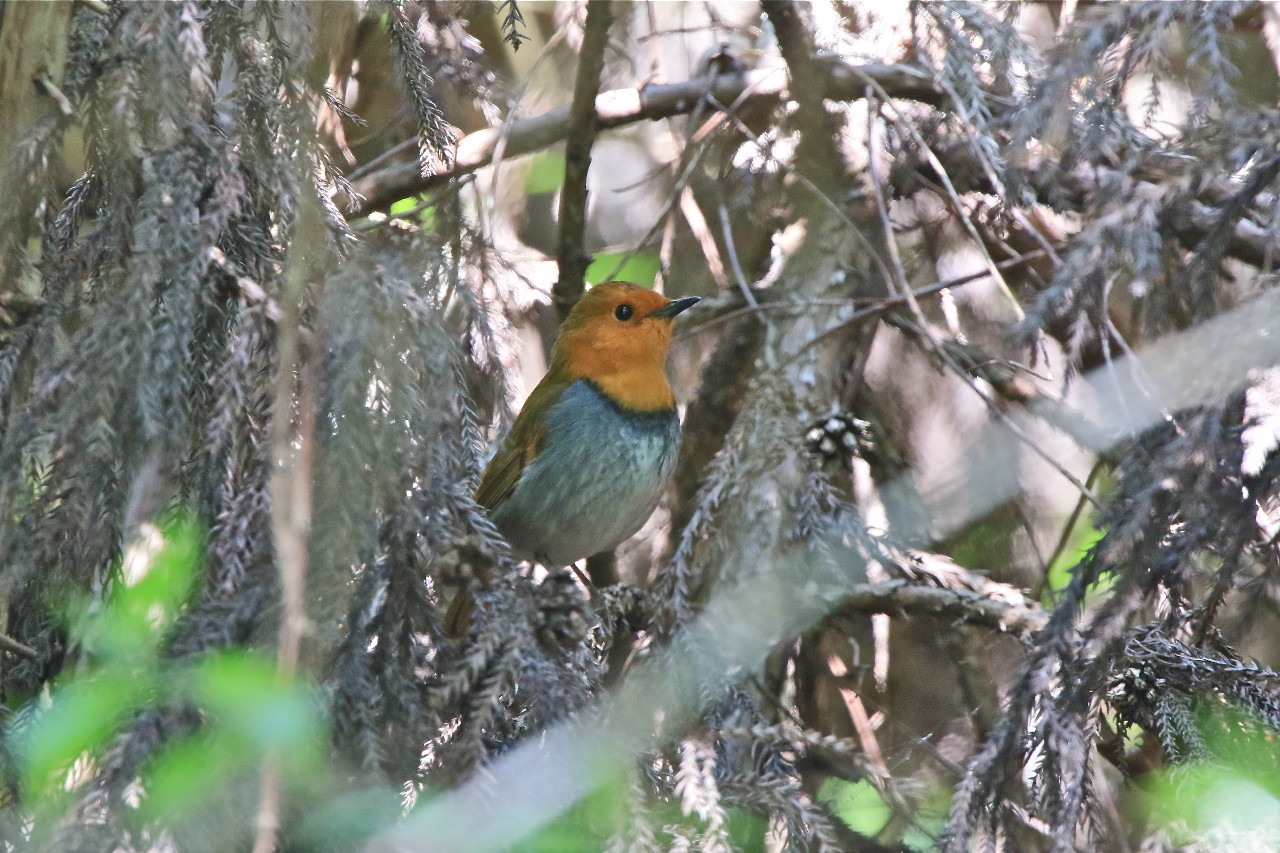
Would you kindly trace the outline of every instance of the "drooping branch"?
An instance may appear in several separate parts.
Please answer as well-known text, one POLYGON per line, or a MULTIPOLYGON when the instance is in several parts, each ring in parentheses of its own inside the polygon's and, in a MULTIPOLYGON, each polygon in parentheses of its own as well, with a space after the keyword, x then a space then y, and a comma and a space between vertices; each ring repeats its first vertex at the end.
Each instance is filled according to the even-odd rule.
POLYGON ((570 109, 569 128, 565 152, 565 174, 559 209, 558 263, 559 275, 551 293, 562 321, 583 293, 585 272, 590 260, 584 248, 587 201, 587 179, 597 128, 596 102, 612 14, 610 0, 592 0, 588 4, 573 101, 570 109))

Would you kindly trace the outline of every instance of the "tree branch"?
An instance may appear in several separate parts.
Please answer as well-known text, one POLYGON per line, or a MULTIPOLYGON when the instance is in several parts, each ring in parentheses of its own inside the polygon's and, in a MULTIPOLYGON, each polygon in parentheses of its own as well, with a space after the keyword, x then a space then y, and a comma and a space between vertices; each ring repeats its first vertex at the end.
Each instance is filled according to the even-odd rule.
POLYGON ((552 298, 562 321, 581 296, 584 288, 584 275, 590 260, 585 251, 584 242, 587 202, 587 177, 591 160, 591 151, 597 132, 596 102, 612 16, 610 0, 589 0, 570 115, 565 154, 565 176, 560 200, 558 250, 559 277, 552 290, 552 298))
MULTIPOLYGON (((682 82, 606 91, 595 98, 596 131, 693 112, 705 95, 727 105, 737 102, 741 112, 777 103, 787 91, 787 81, 777 68, 755 70, 741 75, 718 74, 709 86, 705 76, 682 82)), ((420 175, 416 162, 402 162, 377 170, 354 182, 354 189, 364 198, 356 207, 357 216, 386 208, 394 201, 437 187, 446 181, 475 171, 490 164, 504 130, 502 126, 470 133, 459 141, 452 166, 426 178, 420 175)), ((908 66, 873 63, 851 67, 828 57, 813 60, 826 98, 852 101, 864 97, 867 76, 895 97, 937 104, 945 98, 924 73, 908 66)), ((561 107, 537 116, 512 122, 506 129, 505 156, 512 157, 544 149, 568 137, 572 124, 570 107, 561 107)))
MULTIPOLYGON (((414 161, 395 163, 366 174, 352 184, 362 198, 355 206, 353 216, 388 208, 394 201, 429 190, 489 165, 506 127, 506 156, 517 156, 542 150, 566 138, 571 129, 570 108, 564 106, 530 118, 468 134, 459 141, 452 166, 424 179, 414 161)), ((848 101, 864 99, 869 78, 891 97, 936 105, 945 102, 945 94, 921 72, 909 66, 880 64, 850 65, 829 57, 814 57, 812 66, 825 99, 848 101)), ((596 131, 691 113, 708 91, 707 79, 699 78, 681 82, 607 91, 595 97, 596 131)), ((788 94, 787 81, 774 69, 759 69, 740 75, 717 75, 708 92, 718 103, 736 103, 742 113, 777 103, 788 94)), ((1205 188, 1204 201, 1181 206, 1172 214, 1170 223, 1177 234, 1193 247, 1220 222, 1223 190, 1213 185, 1205 188)), ((1228 239, 1227 255, 1256 266, 1264 264, 1268 257, 1280 257, 1280 245, 1260 226, 1246 218, 1235 223, 1228 239)), ((1065 187, 1073 204, 1083 201, 1098 183, 1119 174, 1099 169, 1078 169, 1063 176, 1031 173, 1029 182, 1043 198, 1057 180, 1057 195, 1065 187)), ((935 151, 962 191, 978 188, 963 176, 981 174, 965 145, 935 151)))
MULTIPOLYGON (((833 199, 843 199, 849 183, 848 169, 841 155, 837 140, 839 128, 834 118, 825 108, 824 75, 815 62, 813 42, 801 19, 795 3, 790 0, 764 0, 761 5, 775 31, 780 51, 787 65, 791 80, 790 95, 796 102, 795 122, 800 131, 795 163, 797 171, 833 199)), ((799 198, 802 214, 806 206, 812 208, 818 201, 800 193, 799 198)))
POLYGON ((36 650, 4 634, 0 634, 0 652, 9 652, 16 655, 33 661, 39 659, 39 655, 36 650))
MULTIPOLYGON (((316 201, 303 195, 294 232, 280 301, 281 313, 277 343, 278 351, 270 430, 273 465, 269 483, 271 536, 280 583, 281 611, 277 644, 277 677, 282 685, 291 684, 296 675, 307 625, 306 608, 306 576, 309 559, 308 544, 312 521, 313 457, 315 446, 316 404, 316 378, 313 360, 306 359, 302 341, 304 330, 303 308, 306 301, 311 258, 322 245, 323 226, 316 201)), ((282 802, 282 757, 278 748, 270 748, 262 761, 259 780, 259 804, 253 853, 271 853, 276 849, 282 802)))
MULTIPOLYGON (((1198 201, 1177 205, 1168 211, 1170 226, 1188 248, 1195 249, 1211 234, 1221 231, 1226 243, 1225 254, 1255 266, 1263 266, 1269 258, 1280 257, 1280 244, 1268 230, 1236 212, 1231 227, 1223 227, 1224 219, 1238 203, 1234 195, 1224 197, 1219 186, 1207 187, 1204 195, 1210 203, 1198 201)), ((1052 174, 1045 169, 1031 175, 1030 184, 1041 198, 1061 197, 1065 188, 1072 203, 1082 205, 1100 184, 1129 179, 1117 170, 1081 167, 1064 174, 1052 174)), ((1161 177, 1153 174, 1133 187, 1130 197, 1136 198, 1158 186, 1161 177)), ((1135 176, 1140 178, 1144 175, 1139 171, 1135 176)))
POLYGON ((1043 628, 1048 623, 1048 613, 1037 604, 1004 601, 967 589, 947 589, 897 579, 873 584, 860 584, 854 587, 839 607, 828 619, 833 620, 847 619, 853 614, 885 613, 892 615, 923 613, 1020 635, 1028 635, 1043 628))
MULTIPOLYGON (((1217 230, 1226 242, 1225 254, 1254 266, 1262 267, 1271 259, 1280 257, 1280 243, 1266 228, 1239 214, 1238 188, 1232 188, 1220 181, 1206 185, 1198 195, 1199 199, 1173 206, 1167 211, 1168 225, 1188 249, 1196 249, 1204 239, 1217 230), (1229 227, 1224 227, 1224 216, 1233 219, 1229 227)), ((1055 209, 1080 209, 1099 186, 1121 181, 1135 182, 1128 197, 1135 198, 1155 192, 1163 181, 1178 180, 1182 177, 1175 169, 1164 170, 1158 167, 1138 168, 1130 176, 1118 170, 1090 166, 1064 171, 1033 167, 1025 171, 1025 179, 1040 200, 1054 200, 1046 205, 1055 209)), ((994 192, 969 146, 955 145, 933 150, 952 176, 958 191, 994 192)), ((1275 202, 1266 194, 1257 195, 1257 205, 1264 209, 1275 202)))

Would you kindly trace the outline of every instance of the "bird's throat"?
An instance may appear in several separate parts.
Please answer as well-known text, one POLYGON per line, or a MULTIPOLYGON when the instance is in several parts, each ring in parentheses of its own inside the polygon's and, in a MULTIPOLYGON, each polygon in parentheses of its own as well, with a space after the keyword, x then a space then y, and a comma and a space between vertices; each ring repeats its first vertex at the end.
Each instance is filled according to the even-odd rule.
POLYGON ((671 411, 675 408, 674 394, 662 368, 655 369, 646 365, 590 377, 591 381, 610 399, 624 409, 639 412, 671 411))

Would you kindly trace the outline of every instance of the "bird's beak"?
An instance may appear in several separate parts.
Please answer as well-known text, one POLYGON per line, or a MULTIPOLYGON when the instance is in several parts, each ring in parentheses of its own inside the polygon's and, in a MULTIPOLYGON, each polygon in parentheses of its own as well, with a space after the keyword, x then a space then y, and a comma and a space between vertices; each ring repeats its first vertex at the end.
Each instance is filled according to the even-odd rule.
POLYGON ((700 297, 685 297, 670 301, 664 306, 652 312, 649 317, 674 317, 694 305, 700 301, 700 297))

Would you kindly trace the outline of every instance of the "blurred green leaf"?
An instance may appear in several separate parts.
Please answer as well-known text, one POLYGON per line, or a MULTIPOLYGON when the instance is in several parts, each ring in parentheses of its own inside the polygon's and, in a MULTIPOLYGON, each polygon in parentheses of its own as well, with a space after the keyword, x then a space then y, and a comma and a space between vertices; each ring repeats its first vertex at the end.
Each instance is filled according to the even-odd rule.
MULTIPOLYGON (((1090 550, 1100 541, 1104 532, 1092 524, 1091 513, 1085 512, 1079 518, 1069 534, 1066 545, 1048 568, 1042 603, 1047 606, 1051 605, 1055 596, 1069 585, 1076 568, 1090 550)), ((1113 580, 1110 575, 1105 575, 1090 592, 1091 596, 1104 592, 1111 587, 1113 580)))
POLYGON ((427 203, 431 197, 424 195, 420 195, 399 200, 393 203, 388 210, 391 215, 401 217, 408 221, 416 220, 419 227, 426 231, 435 231, 437 226, 436 205, 427 203))
POLYGON ((54 691, 50 706, 40 714, 12 745, 23 762, 26 790, 43 790, 84 753, 97 753, 108 743, 117 728, 151 693, 151 683, 146 674, 111 671, 90 679, 82 678, 54 691))
POLYGON ((629 282, 646 287, 652 288, 660 268, 660 260, 656 252, 645 251, 634 254, 628 259, 626 253, 608 253, 595 255, 585 274, 586 281, 592 285, 601 283, 627 258, 621 269, 613 276, 614 280, 629 282))
POLYGON ((401 199, 392 203, 389 209, 391 215, 403 214, 413 210, 420 204, 420 199, 416 196, 401 199))
POLYGON ((1202 760, 1168 766, 1150 775, 1142 787, 1147 808, 1153 821, 1164 826, 1172 837, 1186 843, 1191 843, 1208 835, 1220 838, 1234 833, 1253 834, 1280 839, 1280 749, 1275 732, 1266 729, 1254 718, 1239 709, 1218 706, 1200 714, 1197 728, 1206 744, 1208 756, 1202 760))
POLYGON ((1015 519, 1001 515, 968 526, 948 549, 949 556, 960 565, 980 568, 1000 564, 1008 560, 1013 548, 1015 538, 1023 532, 1015 519))
POLYGON ((426 207, 419 212, 417 217, 419 226, 424 230, 435 232, 437 225, 436 208, 434 204, 426 207))
POLYGON ((189 599, 194 578, 200 572, 205 547, 203 529, 187 514, 177 514, 148 534, 145 530, 135 542, 130 544, 100 610, 82 609, 72 630, 80 645, 104 664, 138 668, 146 666, 189 599))
POLYGON ((256 766, 258 756, 243 749, 229 733, 215 729, 204 731, 168 746, 152 761, 144 773, 147 794, 142 805, 144 815, 156 818, 181 820, 193 809, 202 808, 242 773, 256 766))
POLYGON ((951 788, 937 782, 919 802, 911 824, 905 828, 902 837, 902 843, 907 849, 924 852, 936 850, 938 837, 943 831, 949 816, 951 801, 951 788))
POLYGON ((828 804, 834 813, 853 831, 872 838, 885 826, 891 815, 891 810, 883 801, 879 793, 870 783, 863 781, 854 782, 832 777, 825 780, 818 791, 818 799, 828 804))
MULTIPOLYGON (((1068 534, 1066 543, 1048 568, 1041 604, 1052 605, 1054 596, 1070 583, 1074 570, 1105 533, 1093 523, 1093 511, 1086 510, 1080 513, 1068 534)), ((1103 466, 1091 474, 1090 485, 1095 493, 1100 494, 1111 490, 1112 480, 1109 469, 1103 466)), ((1111 576, 1106 575, 1090 590, 1090 597, 1109 590, 1113 582, 1111 576)))
POLYGON ((551 150, 532 158, 532 165, 526 177, 524 189, 527 194, 538 194, 556 192, 563 186, 565 170, 565 156, 563 151, 551 150))
POLYGON ((208 656, 179 679, 187 699, 206 711, 206 724, 197 734, 170 746, 157 755, 144 773, 148 814, 194 819, 193 806, 232 808, 245 779, 256 778, 260 764, 270 752, 280 761, 286 791, 312 790, 327 784, 328 775, 322 761, 324 738, 318 701, 307 684, 280 682, 273 659, 261 653, 234 650, 208 656))
POLYGON ((195 673, 191 697, 213 715, 217 723, 233 731, 258 750, 273 748, 297 750, 318 742, 324 736, 318 699, 302 684, 283 684, 278 679, 274 660, 264 655, 250 652, 228 652, 205 659, 195 673))
POLYGON ((203 531, 188 515, 179 513, 130 544, 101 605, 83 604, 76 609, 70 632, 74 644, 92 665, 52 691, 48 706, 13 743, 22 759, 26 781, 37 791, 52 781, 82 755, 100 752, 125 721, 156 694, 161 682, 155 668, 161 643, 189 597, 193 578, 200 567, 204 548, 203 531))

